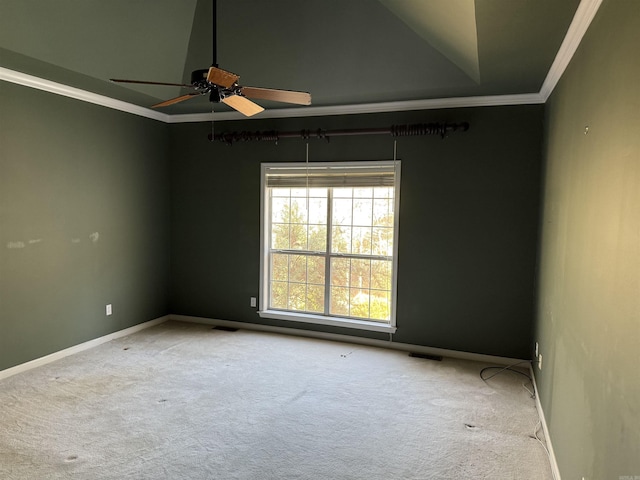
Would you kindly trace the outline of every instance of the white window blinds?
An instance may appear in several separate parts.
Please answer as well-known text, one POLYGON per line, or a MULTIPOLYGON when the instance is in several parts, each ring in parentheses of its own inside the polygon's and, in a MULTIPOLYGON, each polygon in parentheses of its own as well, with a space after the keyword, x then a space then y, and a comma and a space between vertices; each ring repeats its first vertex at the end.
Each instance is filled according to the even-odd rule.
POLYGON ((328 187, 367 187, 384 186, 393 187, 395 183, 395 166, 393 161, 381 161, 377 162, 366 162, 335 165, 328 163, 294 164, 271 166, 265 167, 266 188, 303 188, 308 186, 313 188, 328 187))

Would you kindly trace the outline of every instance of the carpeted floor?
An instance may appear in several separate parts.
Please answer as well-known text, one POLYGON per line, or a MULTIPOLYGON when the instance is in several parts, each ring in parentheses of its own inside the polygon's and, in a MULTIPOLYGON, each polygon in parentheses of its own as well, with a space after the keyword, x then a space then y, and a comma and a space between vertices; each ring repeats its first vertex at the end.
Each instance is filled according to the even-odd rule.
POLYGON ((478 374, 485 364, 445 358, 442 362, 411 357, 401 352, 357 345, 247 331, 227 332, 200 325, 169 322, 0 381, 0 479, 215 479, 219 480, 272 479, 390 480, 397 479, 485 479, 550 480, 552 475, 544 448, 533 436, 538 419, 534 401, 524 387, 526 377, 506 371, 483 383, 478 374))

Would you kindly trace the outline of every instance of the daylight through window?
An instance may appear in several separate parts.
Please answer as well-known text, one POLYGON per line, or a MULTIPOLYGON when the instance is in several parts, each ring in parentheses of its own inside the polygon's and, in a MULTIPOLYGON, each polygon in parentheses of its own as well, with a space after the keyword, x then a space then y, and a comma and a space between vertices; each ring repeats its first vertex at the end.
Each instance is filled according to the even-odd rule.
POLYGON ((263 241, 261 315, 271 317, 327 324, 346 322, 350 326, 380 330, 395 326, 395 290, 398 189, 400 162, 359 162, 353 163, 263 164, 263 241))

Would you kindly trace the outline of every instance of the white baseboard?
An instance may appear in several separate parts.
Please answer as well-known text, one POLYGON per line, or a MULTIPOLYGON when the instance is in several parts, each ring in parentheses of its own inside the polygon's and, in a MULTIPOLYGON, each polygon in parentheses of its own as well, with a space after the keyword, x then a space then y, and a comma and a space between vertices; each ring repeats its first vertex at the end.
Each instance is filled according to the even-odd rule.
MULTIPOLYGON (((171 320, 219 326, 313 338, 392 349, 402 351, 482 362, 501 365, 511 365, 522 361, 522 359, 511 358, 423 346, 347 335, 284 327, 280 327, 251 323, 182 315, 171 314, 136 325, 65 349, 4 370, 0 371, 0 380, 94 347, 107 342, 171 320)), ((545 436, 548 436, 544 422, 545 436)))
POLYGON ((524 360, 518 359, 466 352, 395 342, 347 335, 322 332, 285 327, 280 327, 251 323, 172 314, 168 316, 171 320, 250 330, 306 337, 386 348, 429 355, 433 355, 503 365, 511 365, 524 360))
POLYGON ((118 338, 126 336, 150 327, 160 324, 169 320, 169 316, 163 316, 104 336, 73 346, 13 367, 0 371, 0 380, 25 371, 47 364, 65 357, 94 347, 118 338))
POLYGON ((550 464, 554 480, 561 480, 561 478, 558 466, 553 448, 551 439, 546 421, 540 400, 540 398, 535 378, 533 367, 530 364, 530 376, 531 376, 534 389, 536 405, 545 438, 546 445, 549 455, 550 464))

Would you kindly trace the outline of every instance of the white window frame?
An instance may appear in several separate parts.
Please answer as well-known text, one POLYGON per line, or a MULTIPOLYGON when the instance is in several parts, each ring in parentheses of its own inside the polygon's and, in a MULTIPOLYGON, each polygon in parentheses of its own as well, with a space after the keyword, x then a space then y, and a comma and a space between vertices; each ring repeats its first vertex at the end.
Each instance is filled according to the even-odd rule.
POLYGON ((263 318, 274 319, 366 330, 390 333, 396 333, 397 284, 398 246, 400 191, 400 172, 401 162, 396 159, 386 161, 330 162, 313 162, 308 164, 292 163, 262 163, 261 168, 260 241, 260 289, 258 314, 263 318), (275 168, 299 169, 302 174, 306 168, 319 167, 336 167, 351 168, 382 167, 392 167, 394 171, 394 223, 391 298, 392 306, 389 322, 384 322, 290 311, 272 310, 268 308, 270 278, 269 265, 270 239, 271 231, 266 227, 270 224, 271 215, 268 189, 266 185, 266 175, 268 170, 275 168))

